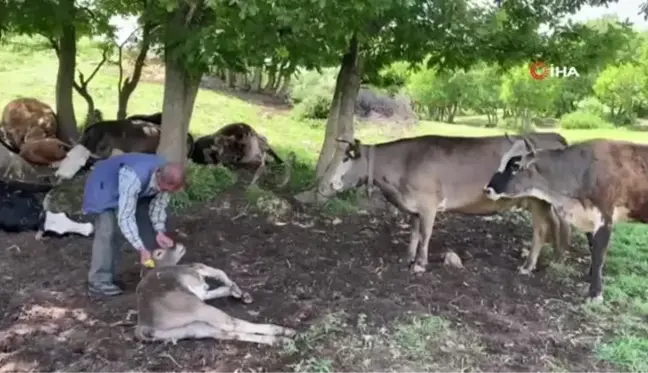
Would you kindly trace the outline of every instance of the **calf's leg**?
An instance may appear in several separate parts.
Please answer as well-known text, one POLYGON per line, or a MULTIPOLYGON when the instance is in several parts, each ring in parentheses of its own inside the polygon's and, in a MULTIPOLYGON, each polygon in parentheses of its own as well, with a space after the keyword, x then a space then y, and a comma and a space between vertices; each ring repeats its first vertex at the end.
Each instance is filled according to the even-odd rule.
POLYGON ((267 153, 263 152, 261 155, 261 160, 259 165, 255 172, 251 182, 250 181, 250 185, 251 185, 255 184, 258 180, 259 178, 266 169, 266 161, 267 153))
POLYGON ((136 330, 136 336, 144 340, 155 340, 175 343, 176 341, 184 339, 201 339, 210 338, 224 340, 238 340, 248 342, 271 345, 289 340, 289 338, 280 336, 243 333, 234 333, 225 331, 213 326, 208 323, 200 322, 194 322, 184 326, 170 329, 156 329, 148 331, 140 330, 136 330))
POLYGON ((254 323, 233 317, 218 309, 207 304, 201 303, 192 313, 192 317, 197 321, 205 322, 215 327, 220 330, 231 333, 240 334, 259 334, 277 336, 284 336, 291 337, 297 334, 295 330, 277 325, 271 324, 254 323))
POLYGON ((538 258, 548 233, 551 231, 550 226, 551 223, 549 205, 534 201, 531 205, 532 225, 533 229, 532 244, 531 250, 525 261, 521 267, 519 267, 519 273, 529 275, 536 267, 538 258))
POLYGON ((226 274, 224 271, 203 264, 199 264, 194 268, 203 276, 216 279, 224 285, 215 289, 208 291, 205 298, 206 300, 230 296, 241 300, 245 303, 252 303, 252 298, 249 293, 242 291, 237 284, 232 281, 226 274))

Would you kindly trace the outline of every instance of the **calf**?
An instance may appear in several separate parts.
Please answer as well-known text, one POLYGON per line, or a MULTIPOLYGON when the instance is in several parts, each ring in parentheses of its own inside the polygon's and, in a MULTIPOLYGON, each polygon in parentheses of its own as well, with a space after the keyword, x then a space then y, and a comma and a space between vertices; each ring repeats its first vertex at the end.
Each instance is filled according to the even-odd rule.
POLYGON ((49 207, 52 193, 57 187, 50 185, 31 184, 19 182, 0 181, 0 229, 9 232, 38 231, 37 238, 41 237, 44 232, 53 232, 59 234, 74 233, 89 236, 93 231, 93 225, 89 223, 82 223, 71 220, 64 211, 57 212, 49 207))
POLYGON ((236 340, 271 345, 286 341, 295 334, 295 330, 272 324, 258 324, 235 318, 203 301, 231 296, 247 303, 253 302, 251 296, 242 290, 221 270, 200 263, 184 264, 177 264, 187 250, 177 243, 176 247, 166 250, 158 249, 151 254, 156 267, 144 276, 137 286, 136 290, 138 319, 134 334, 138 339, 146 341, 162 341, 175 343, 182 339, 194 339, 211 338, 225 340, 236 340), (210 290, 205 278, 213 278, 222 283, 220 287, 210 290))
POLYGON ((591 256, 591 263, 588 273, 590 283, 588 299, 599 301, 603 300, 603 267, 613 225, 618 221, 633 220, 648 223, 648 146, 613 140, 593 140, 575 144, 562 149, 552 149, 538 150, 527 138, 516 142, 502 158, 500 168, 483 190, 490 200, 496 201, 501 198, 516 199, 532 197, 553 204, 562 218, 587 234, 591 256))
MULTIPOLYGON (((138 120, 114 120, 96 123, 89 126, 85 129, 78 143, 69 152, 66 157, 61 163, 55 175, 62 179, 68 179, 74 176, 89 160, 104 159, 110 156, 115 148, 125 152, 156 153, 159 142, 161 131, 159 124, 138 120)), ((193 136, 187 136, 188 157, 193 147, 193 136)))
POLYGON ((1 135, 4 141, 12 151, 19 153, 23 144, 34 141, 38 141, 47 138, 55 138, 58 126, 56 116, 54 110, 47 104, 34 98, 21 97, 10 101, 5 107, 2 114, 1 123, 1 135))
MULTIPOLYGON (((191 158, 194 163, 215 165, 221 163, 225 165, 237 167, 251 167, 257 169, 250 184, 254 184, 265 170, 267 154, 271 156, 279 164, 284 164, 284 162, 268 143, 267 138, 256 131, 248 124, 239 122, 226 125, 214 133, 197 139, 191 158)), ((285 163, 285 174, 280 186, 284 186, 289 182, 294 154, 291 155, 290 161, 285 163)))
MULTIPOLYGON (((569 227, 558 217, 550 204, 536 199, 491 201, 484 196, 483 188, 497 168, 501 157, 510 147, 512 140, 509 136, 475 137, 449 137, 429 135, 403 139, 372 145, 362 145, 359 140, 348 144, 342 162, 334 169, 329 187, 333 191, 338 192, 364 184, 376 184, 388 201, 411 216, 411 232, 407 258, 411 272, 425 272, 428 261, 428 246, 432 233, 436 213, 445 211, 479 215, 492 214, 517 205, 531 210, 533 222, 533 248, 538 251, 544 242, 550 242, 558 249, 562 250, 569 245, 569 227)), ((557 133, 536 133, 529 135, 541 148, 563 148, 566 144, 565 139, 557 133)), ((329 191, 319 191, 325 194, 329 191)))

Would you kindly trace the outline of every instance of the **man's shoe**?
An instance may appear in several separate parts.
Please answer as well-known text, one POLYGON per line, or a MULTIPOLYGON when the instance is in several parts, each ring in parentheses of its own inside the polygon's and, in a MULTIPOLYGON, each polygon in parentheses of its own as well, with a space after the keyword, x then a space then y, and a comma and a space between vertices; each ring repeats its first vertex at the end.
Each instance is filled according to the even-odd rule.
POLYGON ((123 291, 116 285, 111 283, 90 283, 88 287, 89 292, 94 295, 111 296, 121 295, 123 291))

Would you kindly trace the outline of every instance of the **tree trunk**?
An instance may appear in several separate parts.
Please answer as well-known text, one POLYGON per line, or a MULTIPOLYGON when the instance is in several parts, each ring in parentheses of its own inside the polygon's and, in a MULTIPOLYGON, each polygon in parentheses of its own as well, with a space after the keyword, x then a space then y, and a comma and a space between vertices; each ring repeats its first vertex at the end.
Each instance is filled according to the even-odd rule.
POLYGON ((284 98, 288 96, 288 93, 290 88, 292 76, 293 75, 292 73, 284 76, 283 80, 282 78, 282 83, 280 87, 276 93, 277 96, 284 98))
POLYGON ((257 93, 261 91, 262 85, 262 76, 263 68, 261 66, 253 68, 253 78, 251 84, 251 91, 257 93))
POLYGON ((75 76, 76 62, 76 31, 74 23, 74 17, 76 9, 74 4, 74 0, 60 0, 61 11, 69 16, 61 27, 62 33, 59 40, 59 61, 56 85, 56 108, 58 120, 58 137, 65 141, 72 139, 76 140, 79 135, 74 109, 73 98, 73 89, 75 76))
MULTIPOLYGON (((195 101, 201 81, 202 73, 191 73, 184 64, 185 59, 180 56, 172 57, 172 51, 178 41, 173 39, 174 35, 166 35, 165 46, 165 77, 161 136, 157 151, 159 155, 164 156, 167 160, 186 163, 187 159, 186 139, 195 101)), ((187 11, 178 10, 167 26, 167 30, 177 30, 183 27, 188 27, 185 21, 187 11)))
MULTIPOLYGON (((117 119, 125 119, 127 115, 128 102, 130 97, 138 85, 148 52, 150 48, 151 42, 152 23, 147 20, 144 24, 142 31, 142 38, 139 52, 135 61, 134 64, 132 75, 128 77, 122 82, 121 78, 122 70, 120 70, 120 79, 118 89, 118 102, 117 119)), ((122 52, 120 49, 119 63, 121 68, 122 60, 122 52)))
POLYGON ((318 180, 318 188, 321 194, 327 196, 332 194, 330 187, 330 181, 333 171, 342 159, 346 145, 336 141, 337 138, 342 138, 348 141, 353 141, 354 137, 353 121, 357 96, 361 81, 361 62, 357 37, 354 33, 351 39, 348 52, 343 57, 340 70, 337 77, 335 92, 327 123, 326 134, 316 169, 316 176, 318 180))
POLYGON ((267 69, 268 73, 268 80, 264 88, 264 91, 268 91, 268 92, 272 91, 272 87, 274 87, 276 79, 277 69, 276 65, 274 63, 267 69))
POLYGON ((228 88, 236 88, 236 73, 233 71, 229 69, 227 69, 226 78, 226 83, 228 88))

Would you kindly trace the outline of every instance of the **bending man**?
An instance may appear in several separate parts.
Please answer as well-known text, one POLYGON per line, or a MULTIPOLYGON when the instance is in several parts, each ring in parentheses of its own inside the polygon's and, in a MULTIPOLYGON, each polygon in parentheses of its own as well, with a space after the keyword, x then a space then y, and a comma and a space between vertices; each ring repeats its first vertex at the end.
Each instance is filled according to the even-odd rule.
POLYGON ((178 163, 169 163, 163 158, 157 155, 140 153, 126 153, 97 162, 87 179, 84 192, 83 211, 87 214, 96 214, 95 227, 91 264, 88 276, 90 293, 109 296, 121 294, 123 290, 114 283, 120 255, 117 226, 126 239, 140 254, 140 263, 145 264, 151 257, 150 252, 157 248, 169 248, 175 244, 166 234, 167 207, 170 199, 170 193, 181 190, 185 185, 185 170, 183 165, 178 163))

